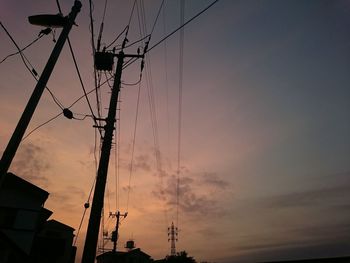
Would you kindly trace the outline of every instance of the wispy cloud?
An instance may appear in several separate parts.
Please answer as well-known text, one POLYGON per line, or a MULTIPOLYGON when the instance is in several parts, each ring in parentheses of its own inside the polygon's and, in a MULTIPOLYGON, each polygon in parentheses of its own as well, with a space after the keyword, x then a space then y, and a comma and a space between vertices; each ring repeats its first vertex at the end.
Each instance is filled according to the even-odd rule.
POLYGON ((258 243, 251 245, 243 245, 230 248, 235 251, 239 251, 238 256, 223 260, 223 262, 230 262, 234 261, 243 262, 262 262, 266 261, 289 260, 304 259, 328 257, 348 256, 348 251, 350 247, 347 239, 332 240, 325 240, 320 242, 310 241, 303 241, 285 242, 277 241, 258 243))
POLYGON ((208 213, 217 214, 223 214, 225 213, 221 203, 220 202, 220 195, 212 195, 210 190, 214 187, 224 191, 229 184, 214 173, 205 173, 198 176, 193 174, 181 175, 178 180, 177 176, 174 174, 165 176, 167 178, 164 188, 159 183, 156 188, 152 192, 157 199, 164 201, 168 206, 175 206, 177 203, 177 197, 179 198, 178 203, 180 211, 191 216, 202 216, 208 213))
POLYGON ((346 200, 350 200, 350 193, 349 191, 350 183, 346 184, 331 186, 326 186, 322 188, 312 189, 303 191, 299 191, 278 195, 268 197, 264 198, 259 201, 262 205, 275 209, 289 208, 294 207, 320 206, 324 206, 333 204, 335 205, 339 205, 339 200, 342 204, 346 200))
POLYGON ((201 180, 201 184, 205 185, 209 185, 220 189, 226 189, 229 185, 229 183, 221 178, 215 173, 204 173, 202 176, 201 180))
POLYGON ((65 211, 67 211, 76 212, 76 208, 80 206, 83 207, 83 205, 86 200, 87 196, 86 194, 81 188, 73 186, 69 186, 64 190, 51 192, 49 198, 55 206, 62 207, 64 207, 65 211))
POLYGON ((248 222, 242 224, 244 231, 238 232, 236 238, 240 242, 230 248, 240 255, 233 260, 241 262, 253 262, 304 258, 336 256, 347 255, 350 245, 348 241, 350 237, 350 215, 348 208, 348 200, 350 200, 350 194, 348 190, 350 186, 349 180, 342 180, 329 184, 318 184, 307 189, 290 191, 290 192, 261 197, 250 200, 241 201, 241 206, 238 208, 240 216, 248 222), (259 220, 250 220, 258 215, 259 220))

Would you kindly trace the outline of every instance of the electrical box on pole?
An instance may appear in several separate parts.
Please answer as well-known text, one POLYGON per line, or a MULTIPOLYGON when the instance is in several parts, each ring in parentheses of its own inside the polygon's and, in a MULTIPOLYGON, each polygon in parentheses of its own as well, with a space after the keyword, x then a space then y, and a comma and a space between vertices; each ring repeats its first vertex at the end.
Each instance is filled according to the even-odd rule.
POLYGON ((114 59, 114 54, 111 52, 100 52, 96 51, 94 57, 95 67, 97 70, 110 71, 113 69, 114 59))

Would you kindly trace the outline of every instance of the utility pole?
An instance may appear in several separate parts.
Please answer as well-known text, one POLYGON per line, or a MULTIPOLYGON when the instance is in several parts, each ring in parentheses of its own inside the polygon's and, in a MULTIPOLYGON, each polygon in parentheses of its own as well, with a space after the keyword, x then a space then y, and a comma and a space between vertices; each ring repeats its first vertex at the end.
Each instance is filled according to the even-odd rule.
POLYGON ((119 230, 120 218, 121 216, 125 218, 127 216, 127 212, 124 214, 120 214, 120 210, 119 212, 118 210, 116 214, 110 214, 110 216, 118 218, 117 219, 116 224, 115 231, 112 232, 112 237, 111 239, 113 243, 113 248, 112 252, 115 253, 117 248, 117 242, 119 235, 119 230))
MULTIPOLYGON (((116 121, 116 113, 118 97, 120 89, 121 80, 124 58, 128 57, 133 58, 143 58, 145 55, 128 55, 121 51, 116 55, 118 60, 110 101, 108 114, 104 128, 105 131, 101 151, 101 156, 97 173, 96 181, 90 216, 87 231, 83 253, 82 258, 82 263, 95 263, 96 249, 98 240, 98 236, 101 218, 101 214, 103 206, 104 195, 109 162, 110 153, 114 129, 115 129, 114 125, 116 121)), ((123 47, 126 45, 124 40, 123 47)))
POLYGON ((175 242, 179 241, 178 240, 177 235, 178 237, 178 228, 174 226, 174 224, 172 221, 171 227, 168 227, 168 234, 169 238, 168 239, 168 243, 170 240, 171 244, 171 251, 170 255, 173 256, 177 255, 176 254, 176 249, 175 242))
POLYGON ((0 163, 0 189, 9 168, 15 155, 20 143, 32 117, 49 79, 55 65, 70 31, 74 23, 75 19, 77 15, 80 11, 82 5, 80 1, 76 0, 69 15, 63 19, 64 23, 63 29, 49 58, 47 63, 42 73, 30 98, 15 129, 9 142, 6 148, 3 153, 0 163))

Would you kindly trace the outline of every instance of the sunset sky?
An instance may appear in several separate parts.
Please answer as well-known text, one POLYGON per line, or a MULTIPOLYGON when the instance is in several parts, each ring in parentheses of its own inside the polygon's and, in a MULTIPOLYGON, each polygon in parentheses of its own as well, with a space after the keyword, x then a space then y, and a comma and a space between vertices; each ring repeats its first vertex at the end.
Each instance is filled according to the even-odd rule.
MULTIPOLYGON (((178 251, 185 250, 198 261, 224 262, 252 262, 273 260, 350 255, 350 11, 350 0, 281 1, 277 0, 222 0, 184 28, 181 147, 179 198, 179 240, 176 245, 178 251)), ((128 217, 121 223, 118 249, 122 250, 126 240, 132 238, 143 251, 158 259, 170 253, 167 230, 172 221, 176 222, 176 185, 178 153, 179 65, 180 57, 179 32, 149 52, 151 77, 144 72, 142 80, 132 176, 129 172, 137 104, 138 86, 122 85, 120 109, 120 150, 119 207, 116 202, 115 144, 112 150, 105 201, 105 227, 110 233, 116 222, 108 218, 109 212, 128 212, 128 217), (154 93, 154 100, 162 171, 157 166, 148 92, 151 88, 154 93), (131 189, 128 202, 129 177, 131 189)), ((95 176, 94 144, 95 132, 92 119, 70 120, 61 116, 32 133, 23 141, 9 170, 51 193, 44 207, 53 211, 53 218, 77 229, 95 176)), ((19 56, 15 55, 0 63, 0 153, 4 150, 36 83, 19 56)), ((28 24, 27 16, 45 13, 58 14, 56 0, 34 1, 2 0, 0 4, 0 20, 22 48, 37 37, 42 28, 28 24)), ((85 0, 69 37, 87 90, 94 88, 89 9, 89 2, 85 0)), ((83 94, 67 43, 47 85, 64 107, 68 107, 83 94)), ((107 1, 102 47, 109 44, 127 25, 134 1, 107 1)), ((180 25, 180 1, 166 0, 152 35, 150 46, 180 25)), ((23 52, 37 71, 41 73, 54 46, 53 35, 43 37, 23 52)), ((26 133, 62 111, 45 91, 26 133)), ((151 30, 162 0, 143 0, 147 32, 151 30)), ((186 0, 185 5, 185 22, 213 2, 206 0, 186 0)), ((139 80, 140 61, 123 70, 122 82, 135 83, 139 80)), ((17 50, 1 28, 0 60, 17 50)), ((95 38, 98 34, 105 1, 95 1, 93 13, 95 38)), ((131 20, 128 38, 130 43, 141 38, 136 8, 131 20)), ((87 213, 77 242, 78 250, 76 262, 80 262, 89 213, 87 213)), ((101 89, 103 116, 107 116, 110 88, 105 84, 101 89)), ((70 109, 76 114, 90 115, 86 100, 82 99, 70 109)), ((63 13, 68 14, 74 1, 60 0, 63 13)), ((89 98, 96 113, 96 94, 91 92, 89 98)), ((126 53, 135 54, 138 44, 127 49, 126 53)), ((56 29, 56 40, 61 32, 56 29)), ((120 45, 124 35, 116 44, 120 45)))

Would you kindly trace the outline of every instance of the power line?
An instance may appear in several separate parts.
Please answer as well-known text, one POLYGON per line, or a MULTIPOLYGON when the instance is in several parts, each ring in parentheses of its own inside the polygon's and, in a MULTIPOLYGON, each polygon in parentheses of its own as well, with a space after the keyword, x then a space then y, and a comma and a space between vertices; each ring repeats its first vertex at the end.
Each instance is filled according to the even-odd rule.
MULTIPOLYGON (((169 118, 170 120, 169 113, 169 94, 168 75, 168 69, 167 71, 168 66, 167 47, 167 43, 168 42, 164 41, 164 63, 165 81, 166 99, 166 103, 167 129, 167 140, 168 146, 169 148, 170 140, 170 123, 169 118)), ((166 23, 165 8, 163 8, 163 30, 164 36, 166 33, 166 23)))
MULTIPOLYGON (((29 71, 36 81, 38 81, 37 77, 38 73, 37 72, 34 68, 30 62, 23 53, 22 51, 14 39, 5 27, 1 21, 0 23, 1 27, 2 27, 10 39, 17 49, 23 62, 28 71, 29 71), (30 65, 32 69, 28 66, 28 64, 30 65)), ((53 100, 59 108, 60 107, 62 111, 64 107, 63 106, 58 99, 53 93, 46 85, 45 87, 49 92, 53 100)))
POLYGON ((220 0, 215 0, 209 5, 201 11, 194 16, 189 20, 176 29, 174 30, 166 36, 160 40, 155 44, 146 51, 148 52, 155 48, 156 47, 168 38, 184 27, 198 17, 205 12, 220 0))
POLYGON ((38 37, 28 44, 23 48, 16 52, 10 54, 3 58, 0 62, 0 64, 2 63, 10 57, 15 55, 19 54, 29 47, 31 46, 40 39, 44 36, 44 34, 40 34, 38 37))
MULTIPOLYGON (((178 228, 179 208, 179 190, 181 166, 181 149, 182 115, 182 101, 183 79, 183 61, 184 39, 184 27, 182 27, 180 31, 179 45, 180 49, 179 56, 179 86, 178 109, 178 140, 177 167, 177 171, 176 194, 176 225, 178 228)), ((186 0, 181 0, 180 5, 180 24, 184 24, 185 1, 186 0)))
POLYGON ((163 0, 161 3, 160 7, 159 7, 157 15, 152 28, 150 35, 152 35, 155 28, 155 26, 157 22, 161 11, 164 4, 164 1, 166 0, 163 0))
POLYGON ((48 120, 38 126, 29 132, 28 134, 23 137, 22 141, 23 141, 27 138, 34 132, 45 125, 56 119, 61 115, 64 113, 62 112, 60 112, 60 113, 54 116, 48 120))
MULTIPOLYGON (((140 42, 141 42, 147 38, 151 37, 149 36, 151 35, 146 35, 146 36, 141 38, 141 39, 135 41, 125 46, 124 48, 128 48, 140 42)), ((117 48, 119 49, 115 49, 117 50, 121 50, 123 48, 117 48)))
POLYGON ((133 6, 131 12, 128 22, 128 24, 127 28, 129 28, 133 14, 137 0, 134 0, 133 6))
MULTIPOLYGON (((164 41, 181 29, 194 20, 209 9, 210 8, 220 0, 215 0, 205 8, 198 13, 189 20, 179 27, 174 30, 170 33, 161 39, 157 42, 151 47, 146 50, 145 54, 147 53, 159 45, 164 41)), ((123 69, 129 66, 135 62, 139 58, 133 58, 128 64, 123 67, 123 69)))
MULTIPOLYGON (((77 73, 81 86, 83 90, 84 94, 85 97, 91 113, 93 117, 93 120, 96 126, 100 126, 97 123, 95 116, 93 111, 88 97, 87 94, 80 72, 75 56, 73 51, 71 43, 69 38, 67 38, 67 39, 69 46, 69 47, 77 73)), ((100 129, 99 130, 101 137, 102 135, 102 133, 100 129)))
POLYGON ((134 83, 128 83, 122 82, 123 85, 129 86, 133 86, 137 85, 141 82, 142 78, 142 73, 140 73, 140 76, 138 81, 134 83))
POLYGON ((78 239, 81 228, 84 220, 87 209, 90 207, 90 201, 92 193, 93 190, 96 182, 96 175, 92 185, 89 193, 88 198, 85 204, 84 205, 84 209, 79 225, 76 236, 75 235, 75 240, 73 244, 75 246, 78 239))
MULTIPOLYGON (((137 100, 136 107, 136 112, 134 126, 133 139, 132 144, 132 148, 130 165, 129 178, 129 182, 127 198, 126 212, 128 212, 129 203, 131 187, 131 180, 132 176, 134 159, 134 155, 136 140, 137 124, 138 120, 139 108, 140 100, 141 86, 141 82, 140 82, 139 81, 138 90, 137 100)), ((140 80, 141 81, 141 78, 140 80)))
POLYGON ((127 25, 123 30, 110 44, 106 46, 106 50, 107 49, 115 43, 127 29, 128 27, 127 25))
MULTIPOLYGON (((161 164, 159 146, 158 128, 157 121, 156 108, 154 94, 152 75, 150 60, 149 56, 145 57, 146 63, 146 78, 147 92, 150 111, 151 119, 151 124, 153 136, 154 150, 154 155, 155 155, 157 171, 160 172, 161 170, 161 164)), ((139 10, 137 8, 138 14, 138 18, 140 30, 140 35, 146 35, 147 30, 146 27, 146 20, 144 7, 144 3, 145 2, 141 1, 139 10)))
POLYGON ((102 22, 103 24, 105 17, 106 13, 107 3, 109 1, 105 0, 104 9, 103 13, 102 22))
POLYGON ((115 203, 116 211, 119 211, 119 169, 120 168, 119 164, 120 158, 119 160, 120 146, 120 112, 119 110, 119 115, 117 119, 118 123, 117 128, 118 129, 117 134, 115 138, 116 145, 114 151, 114 161, 115 167, 114 165, 115 185, 115 203))
MULTIPOLYGON (((33 132, 47 124, 52 121, 62 114, 64 113, 62 112, 60 112, 52 118, 51 118, 47 121, 46 121, 35 128, 26 135, 23 139, 23 140, 30 136, 33 132), (56 118, 54 118, 55 116, 56 118)), ((82 99, 86 97, 85 96, 90 94, 96 90, 96 88, 94 88, 86 93, 86 95, 84 94, 76 99, 67 109, 69 109, 71 108, 82 99)), ((106 83, 106 81, 99 86, 100 87, 106 83)), ((78 120, 82 120, 86 118, 81 119, 75 118, 74 119, 78 120)), ((88 115, 83 115, 86 116, 90 116, 88 115)), ((62 109, 63 111, 63 108, 62 109)), ((96 161, 97 163, 97 160, 96 161)))
MULTIPOLYGON (((91 45, 93 56, 93 62, 94 82, 96 95, 97 113, 99 118, 101 118, 101 114, 100 109, 101 108, 99 100, 98 87, 98 74, 95 65, 94 61, 96 50, 94 39, 94 29, 93 10, 93 5, 92 0, 89 0, 89 13, 90 23, 91 41, 91 45)), ((94 119, 96 126, 98 126, 96 120, 94 119)), ((105 5, 105 9, 108 1, 106 0, 105 5)), ((103 20, 105 15, 105 10, 104 9, 103 20)), ((89 104, 90 109, 91 109, 91 105, 89 104)), ((99 130, 100 135, 101 135, 101 131, 99 130)), ((102 28, 103 21, 101 25, 102 28)), ((100 34, 101 32, 101 28, 100 29, 100 34)))

